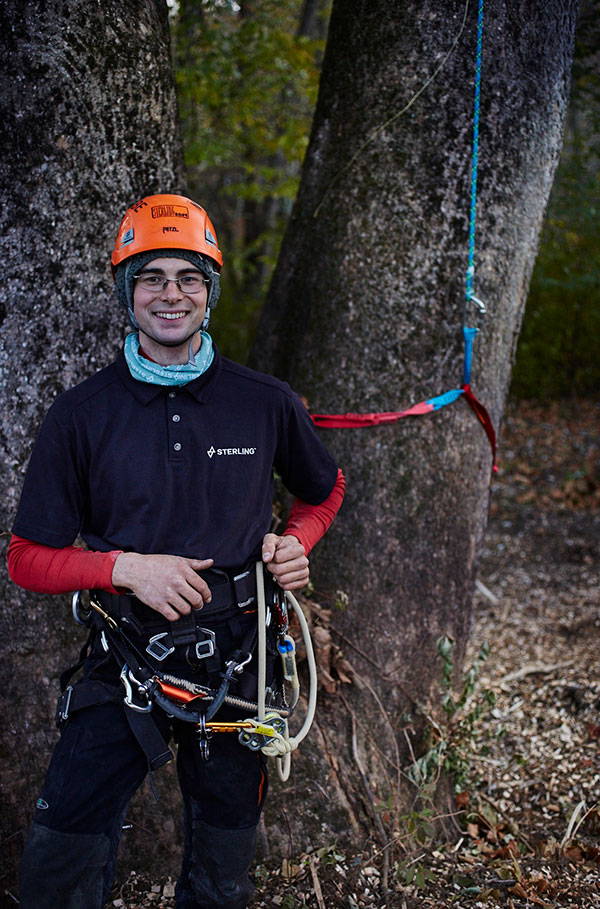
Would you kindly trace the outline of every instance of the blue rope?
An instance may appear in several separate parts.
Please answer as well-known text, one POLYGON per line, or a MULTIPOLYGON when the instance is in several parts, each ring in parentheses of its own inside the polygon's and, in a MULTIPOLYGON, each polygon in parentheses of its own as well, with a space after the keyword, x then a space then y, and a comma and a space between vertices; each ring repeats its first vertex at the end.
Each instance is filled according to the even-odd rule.
POLYGON ((453 402, 464 393, 463 388, 459 389, 453 389, 433 398, 427 400, 425 403, 431 405, 434 411, 439 409, 453 402))
MULTIPOLYGON (((483 314, 486 306, 474 295, 476 231, 477 195, 479 156, 479 134, 482 58, 484 11, 484 0, 479 0, 478 8, 475 71, 475 81, 473 111, 473 132, 469 221, 468 246, 468 257, 465 284, 466 307, 465 314, 469 303, 474 302, 483 314)), ((478 334, 478 328, 470 328, 465 325, 463 329, 465 344, 465 352, 463 372, 463 384, 470 384, 474 337, 478 334)))
POLYGON ((483 34, 483 18, 484 0, 479 0, 478 9, 477 34, 475 69, 475 84, 473 114, 473 133, 471 179, 470 206, 468 246, 468 259, 466 275, 466 298, 469 303, 474 295, 473 289, 475 273, 475 247, 476 225, 477 191, 479 156, 479 131, 483 34))
POLYGON ((463 376, 463 384, 470 384, 472 362, 473 356, 473 343, 479 329, 475 327, 469 327, 465 325, 463 328, 463 336, 465 344, 464 353, 463 376))

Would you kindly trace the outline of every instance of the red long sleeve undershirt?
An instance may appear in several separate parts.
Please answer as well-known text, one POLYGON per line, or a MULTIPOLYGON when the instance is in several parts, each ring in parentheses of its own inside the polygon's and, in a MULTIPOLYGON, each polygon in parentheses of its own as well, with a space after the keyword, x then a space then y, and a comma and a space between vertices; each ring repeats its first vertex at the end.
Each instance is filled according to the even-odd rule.
MULTIPOLYGON (((61 548, 50 547, 13 535, 9 545, 7 557, 9 575, 16 584, 31 591, 48 594, 60 594, 82 589, 102 589, 112 593, 119 592, 112 586, 112 575, 114 563, 121 551, 99 552, 72 546, 61 548)), ((314 506, 297 499, 293 503, 284 533, 295 536, 308 554, 329 528, 342 503, 345 489, 345 479, 342 471, 338 470, 336 481, 331 493, 321 504, 314 506)))
POLYGON ((10 542, 7 555, 8 571, 11 578, 18 585, 34 592, 50 594, 60 594, 82 589, 102 589, 112 593, 117 593, 112 584, 112 574, 114 563, 121 551, 102 552, 86 550, 78 547, 53 548, 13 535, 10 542))
POLYGON ((311 505, 299 499, 294 499, 283 534, 295 536, 304 548, 306 556, 328 530, 341 506, 345 492, 345 476, 339 468, 333 489, 329 495, 323 502, 316 506, 311 505))

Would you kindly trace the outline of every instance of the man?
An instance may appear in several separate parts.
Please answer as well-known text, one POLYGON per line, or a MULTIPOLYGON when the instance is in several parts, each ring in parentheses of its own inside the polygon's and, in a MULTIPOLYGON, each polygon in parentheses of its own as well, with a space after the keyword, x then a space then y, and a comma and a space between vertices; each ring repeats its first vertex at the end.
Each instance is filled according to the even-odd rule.
MULTIPOLYGON (((30 909, 98 909, 108 897, 123 818, 129 801, 148 771, 171 757, 166 742, 174 735, 178 744, 177 770, 184 801, 185 843, 182 871, 176 890, 176 906, 242 909, 252 893, 248 872, 267 786, 264 757, 227 733, 208 738, 198 726, 176 721, 147 697, 137 703, 140 679, 157 673, 220 692, 213 705, 231 689, 239 697, 256 699, 254 647, 257 591, 252 566, 261 557, 279 589, 300 589, 309 581, 308 552, 329 526, 343 498, 344 478, 316 435, 305 409, 286 384, 221 358, 206 330, 219 293, 220 252, 213 227, 204 209, 182 195, 157 195, 144 198, 127 210, 119 228, 112 261, 118 295, 134 328, 116 362, 57 398, 45 419, 30 460, 9 551, 10 577, 26 588, 51 594, 91 588, 105 618, 94 615, 94 630, 82 665, 83 679, 67 688, 59 704, 62 729, 36 809, 22 865, 20 906, 30 909), (270 534, 273 471, 296 497, 284 534, 270 534), (78 535, 86 542, 86 550, 72 546, 78 535)), ((226 703, 217 718, 240 719, 240 713, 226 703)), ((277 688, 276 671, 271 660, 270 683, 277 688)))

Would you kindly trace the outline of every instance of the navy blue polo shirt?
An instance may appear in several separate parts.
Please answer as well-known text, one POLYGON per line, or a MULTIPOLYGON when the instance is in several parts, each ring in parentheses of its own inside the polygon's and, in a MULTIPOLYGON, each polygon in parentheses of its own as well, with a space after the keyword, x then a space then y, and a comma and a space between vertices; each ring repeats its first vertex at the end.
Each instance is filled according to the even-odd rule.
POLYGON ((311 504, 319 504, 330 494, 337 476, 337 466, 319 439, 304 406, 287 384, 221 357, 215 349, 215 358, 207 372, 187 385, 174 388, 148 384, 132 379, 122 353, 117 361, 57 398, 42 424, 28 467, 12 533, 42 544, 63 548, 81 536, 90 549, 172 554, 197 558, 213 558, 217 567, 235 567, 259 555, 264 534, 269 530, 272 516, 273 472, 277 472, 290 493, 311 504))

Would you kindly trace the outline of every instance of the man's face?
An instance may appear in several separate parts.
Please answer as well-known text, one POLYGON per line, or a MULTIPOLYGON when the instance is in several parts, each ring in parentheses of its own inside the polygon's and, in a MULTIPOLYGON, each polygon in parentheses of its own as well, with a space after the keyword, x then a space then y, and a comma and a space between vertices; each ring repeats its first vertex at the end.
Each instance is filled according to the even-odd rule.
MULTIPOLYGON (((175 279, 203 275, 195 266, 179 258, 157 257, 142 268, 135 282, 133 296, 134 314, 139 326, 140 344, 147 353, 160 362, 168 351, 170 362, 174 362, 185 354, 183 361, 187 360, 188 351, 187 342, 200 328, 206 311, 207 287, 203 281, 199 290, 193 293, 180 289, 175 280, 169 280, 163 289, 159 278, 175 279), (145 288, 143 277, 156 276, 158 286, 154 288, 145 288)), ((200 347, 200 335, 194 343, 194 353, 200 347)))

